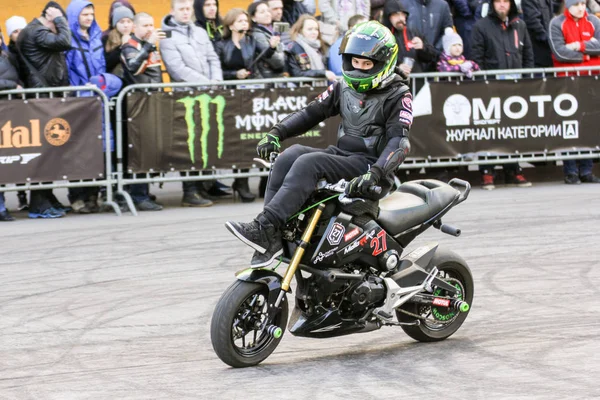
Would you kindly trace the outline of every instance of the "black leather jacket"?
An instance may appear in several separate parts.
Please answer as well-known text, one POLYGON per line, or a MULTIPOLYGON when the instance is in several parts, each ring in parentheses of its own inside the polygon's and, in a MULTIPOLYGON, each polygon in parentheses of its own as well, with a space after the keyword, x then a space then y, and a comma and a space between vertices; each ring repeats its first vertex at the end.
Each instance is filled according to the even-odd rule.
MULTIPOLYGON (((257 64, 261 61, 253 63, 264 50, 266 52, 261 56, 261 60, 271 57, 276 49, 270 47, 266 47, 261 43, 258 42, 251 37, 246 35, 240 42, 242 55, 244 62, 245 68, 252 73, 247 79, 262 79, 263 77, 257 64)), ((233 69, 230 65, 232 56, 235 46, 232 40, 228 38, 215 43, 215 50, 221 62, 224 80, 233 80, 237 79, 236 74, 237 70, 233 69)))
POLYGON ((0 90, 15 89, 19 82, 19 78, 17 70, 15 66, 12 62, 8 53, 0 49, 0 90))
POLYGON ((68 70, 66 62, 65 51, 71 50, 71 34, 66 17, 59 17, 54 20, 57 32, 56 34, 42 24, 39 20, 35 19, 26 26, 18 36, 17 47, 19 51, 20 65, 24 67, 23 75, 26 87, 31 88, 69 86, 68 70), (37 73, 31 70, 33 65, 37 73))

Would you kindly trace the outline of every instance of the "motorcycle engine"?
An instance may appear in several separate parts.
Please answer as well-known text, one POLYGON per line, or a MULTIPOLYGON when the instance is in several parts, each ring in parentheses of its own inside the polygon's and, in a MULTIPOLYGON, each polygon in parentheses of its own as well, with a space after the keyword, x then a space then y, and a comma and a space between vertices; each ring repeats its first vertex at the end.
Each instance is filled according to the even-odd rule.
POLYGON ((354 314, 362 314, 369 308, 383 301, 386 294, 385 287, 382 279, 375 276, 369 276, 367 280, 352 288, 348 299, 350 303, 350 308, 354 314))

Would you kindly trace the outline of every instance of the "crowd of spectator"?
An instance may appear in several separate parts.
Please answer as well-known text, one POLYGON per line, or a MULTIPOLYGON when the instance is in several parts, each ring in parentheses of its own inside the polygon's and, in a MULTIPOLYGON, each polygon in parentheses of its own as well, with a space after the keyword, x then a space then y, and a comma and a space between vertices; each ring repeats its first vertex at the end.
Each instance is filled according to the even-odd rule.
MULTIPOLYGON (((95 16, 94 3, 86 0, 72 0, 66 11, 53 0, 44 5, 39 16, 28 23, 22 16, 8 18, 0 49, 0 90, 8 89, 79 86, 101 82, 110 95, 115 95, 125 86, 137 83, 162 83, 164 66, 172 82, 194 82, 272 78, 292 76, 324 78, 331 82, 340 75, 341 58, 337 53, 343 33, 354 25, 369 19, 377 19, 393 32, 399 45, 398 69, 406 76, 416 72, 460 72, 469 77, 477 70, 508 69, 560 66, 600 66, 600 0, 427 0, 319 0, 262 0, 249 3, 247 10, 235 8, 222 13, 218 0, 170 0, 171 12, 160 20, 142 10, 136 11, 128 0, 115 0, 111 5, 107 29, 103 32, 95 16)), ((19 209, 28 209, 31 218, 57 218, 72 210, 79 213, 100 212, 103 194, 95 188, 69 189, 70 206, 63 206, 49 189, 32 191, 28 205, 24 192, 19 192, 19 209)), ((250 190, 246 179, 236 179, 231 188, 217 181, 183 183, 182 206, 206 207, 232 190, 244 201, 253 201, 256 197, 250 190)), ((600 182, 592 173, 591 161, 564 162, 565 183, 600 182)), ((144 211, 162 210, 146 183, 128 187, 137 209, 144 211)), ((504 165, 507 182, 521 186, 530 186, 518 165, 504 165)), ((481 167, 484 189, 494 189, 494 167, 481 167)), ((0 192, 0 222, 13 219, 4 206, 4 196, 0 192)))

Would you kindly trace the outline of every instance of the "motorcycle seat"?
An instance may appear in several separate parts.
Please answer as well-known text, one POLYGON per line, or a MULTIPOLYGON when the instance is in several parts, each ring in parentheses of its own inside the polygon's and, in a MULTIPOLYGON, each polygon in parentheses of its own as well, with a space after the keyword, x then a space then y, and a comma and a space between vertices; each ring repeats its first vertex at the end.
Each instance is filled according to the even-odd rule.
POLYGON ((401 184, 396 191, 383 199, 379 203, 380 210, 378 220, 379 224, 390 234, 394 236, 429 220, 447 207, 452 203, 460 196, 460 192, 449 185, 440 181, 431 179, 411 181, 401 184))

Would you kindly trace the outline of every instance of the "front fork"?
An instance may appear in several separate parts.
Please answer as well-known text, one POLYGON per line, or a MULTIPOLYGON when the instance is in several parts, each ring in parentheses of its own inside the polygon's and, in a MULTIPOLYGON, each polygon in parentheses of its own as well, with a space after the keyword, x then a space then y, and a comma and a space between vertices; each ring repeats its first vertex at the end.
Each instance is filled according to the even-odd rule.
POLYGON ((293 256, 285 272, 281 286, 281 290, 274 306, 278 308, 285 295, 289 291, 292 280, 303 256, 305 251, 308 246, 313 235, 314 231, 323 211, 326 207, 324 203, 320 203, 311 218, 298 246, 295 251, 293 256))

